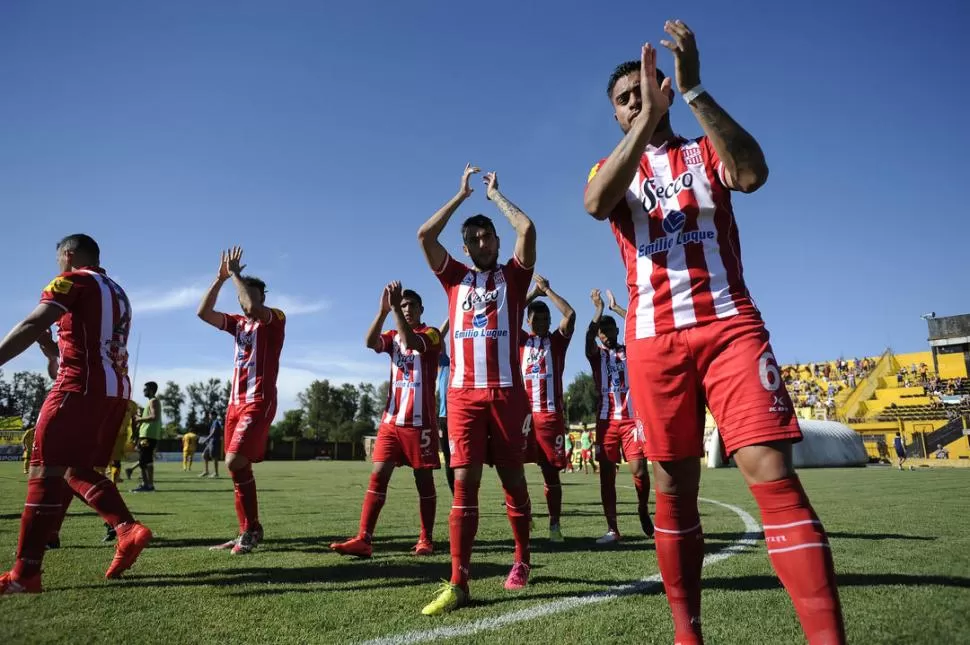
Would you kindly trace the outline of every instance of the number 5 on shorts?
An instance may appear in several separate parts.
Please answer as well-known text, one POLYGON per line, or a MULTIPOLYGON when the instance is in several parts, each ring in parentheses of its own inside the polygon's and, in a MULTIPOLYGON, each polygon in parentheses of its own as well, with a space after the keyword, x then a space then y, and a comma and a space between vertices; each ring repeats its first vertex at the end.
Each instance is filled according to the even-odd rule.
POLYGON ((424 428, 421 430, 420 441, 420 446, 422 450, 427 450, 431 446, 432 440, 432 428, 424 428))

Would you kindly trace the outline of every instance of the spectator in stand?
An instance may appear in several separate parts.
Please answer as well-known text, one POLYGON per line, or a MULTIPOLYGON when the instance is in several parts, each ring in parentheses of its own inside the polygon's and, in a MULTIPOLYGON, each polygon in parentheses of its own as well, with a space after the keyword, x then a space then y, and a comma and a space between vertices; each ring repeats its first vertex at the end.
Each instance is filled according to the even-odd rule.
POLYGON ((831 365, 827 363, 823 366, 822 372, 824 377, 827 381, 831 376, 831 365))
POLYGON ((938 443, 936 452, 934 454, 935 458, 939 460, 942 459, 949 459, 949 452, 943 448, 942 444, 938 443))
POLYGON ((847 381, 849 389, 854 389, 856 386, 856 375, 854 372, 850 372, 848 376, 848 381, 847 381))

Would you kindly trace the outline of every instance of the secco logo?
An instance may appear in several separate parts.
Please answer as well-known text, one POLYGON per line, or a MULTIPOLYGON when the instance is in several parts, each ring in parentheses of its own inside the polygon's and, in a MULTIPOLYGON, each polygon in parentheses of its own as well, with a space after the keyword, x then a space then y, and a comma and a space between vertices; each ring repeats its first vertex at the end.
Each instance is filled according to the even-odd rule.
POLYGON ((657 206, 660 199, 667 200, 674 198, 681 192, 686 189, 691 189, 693 182, 693 175, 689 172, 685 172, 666 185, 656 186, 654 178, 650 177, 646 178, 641 185, 641 192, 643 193, 642 206, 647 213, 652 212, 657 206))
POLYGON ((462 305, 462 310, 467 312, 473 309, 480 310, 485 308, 489 303, 495 303, 498 299, 498 290, 486 291, 473 290, 468 292, 462 305))

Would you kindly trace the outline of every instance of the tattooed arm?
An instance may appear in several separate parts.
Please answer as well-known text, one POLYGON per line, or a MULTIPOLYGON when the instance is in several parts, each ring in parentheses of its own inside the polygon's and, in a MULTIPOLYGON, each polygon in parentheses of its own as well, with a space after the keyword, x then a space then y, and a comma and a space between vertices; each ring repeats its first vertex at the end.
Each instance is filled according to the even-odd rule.
MULTIPOLYGON (((747 193, 754 192, 767 181, 768 169, 763 152, 756 140, 743 128, 705 91, 691 101, 690 107, 709 139, 724 166, 723 178, 728 188, 747 193)), ((672 51, 675 57, 676 74, 679 92, 684 93, 700 85, 699 56, 693 32, 682 21, 668 21, 665 25, 665 31, 674 38, 674 42, 662 41, 663 45, 672 51)))
POLYGON ((499 191, 497 173, 491 172, 485 175, 484 180, 487 187, 486 194, 489 200, 493 201, 499 209, 506 217, 515 230, 517 235, 514 252, 515 257, 524 268, 531 269, 536 263, 536 231, 533 223, 525 213, 509 200, 499 191))

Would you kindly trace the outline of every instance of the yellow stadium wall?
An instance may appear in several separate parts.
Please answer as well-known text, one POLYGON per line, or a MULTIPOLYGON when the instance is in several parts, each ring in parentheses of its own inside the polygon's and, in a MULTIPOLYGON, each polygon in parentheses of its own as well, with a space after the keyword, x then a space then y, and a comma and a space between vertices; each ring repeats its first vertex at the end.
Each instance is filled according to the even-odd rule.
POLYGON ((965 357, 963 353, 953 353, 949 354, 938 354, 937 359, 938 371, 939 377, 944 379, 967 378, 967 373, 965 357))
POLYGON ((914 363, 918 368, 921 363, 925 363, 932 369, 933 363, 931 351, 923 351, 922 352, 918 352, 903 354, 895 354, 895 358, 900 367, 909 369, 914 363))

